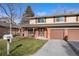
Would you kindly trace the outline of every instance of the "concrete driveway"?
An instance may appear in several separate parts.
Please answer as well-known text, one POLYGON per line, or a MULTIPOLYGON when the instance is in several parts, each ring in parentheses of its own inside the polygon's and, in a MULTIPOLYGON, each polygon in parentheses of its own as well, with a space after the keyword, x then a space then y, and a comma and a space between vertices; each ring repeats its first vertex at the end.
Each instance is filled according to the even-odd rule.
POLYGON ((67 43, 68 42, 66 42, 63 40, 49 40, 40 50, 36 52, 33 56, 76 56, 75 52, 73 51, 67 43))

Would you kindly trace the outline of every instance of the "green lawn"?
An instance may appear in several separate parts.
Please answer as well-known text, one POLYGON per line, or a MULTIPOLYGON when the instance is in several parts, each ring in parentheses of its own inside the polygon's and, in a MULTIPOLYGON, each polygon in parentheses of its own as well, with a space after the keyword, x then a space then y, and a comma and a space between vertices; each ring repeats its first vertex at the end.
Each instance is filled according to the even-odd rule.
MULTIPOLYGON (((17 56, 28 55, 32 55, 33 54, 44 45, 47 41, 45 40, 36 40, 32 38, 23 38, 17 37, 15 38, 14 38, 13 42, 11 44, 10 51, 10 55, 13 56, 17 56)), ((0 55, 3 56, 1 55, 6 56, 6 40, 4 40, 0 39, 0 55)))

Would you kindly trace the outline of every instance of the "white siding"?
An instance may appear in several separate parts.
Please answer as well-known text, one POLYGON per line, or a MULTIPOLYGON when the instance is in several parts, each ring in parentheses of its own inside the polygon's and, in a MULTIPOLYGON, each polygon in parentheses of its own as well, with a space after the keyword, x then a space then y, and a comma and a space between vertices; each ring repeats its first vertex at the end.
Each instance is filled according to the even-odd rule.
POLYGON ((30 24, 36 24, 36 20, 34 19, 32 20, 30 20, 30 24))
POLYGON ((78 23, 79 21, 79 15, 78 17, 78 23))
POLYGON ((46 18, 46 23, 49 24, 53 23, 54 18, 46 18))
POLYGON ((66 22, 70 23, 69 22, 71 23, 76 22, 76 17, 66 17, 66 22))

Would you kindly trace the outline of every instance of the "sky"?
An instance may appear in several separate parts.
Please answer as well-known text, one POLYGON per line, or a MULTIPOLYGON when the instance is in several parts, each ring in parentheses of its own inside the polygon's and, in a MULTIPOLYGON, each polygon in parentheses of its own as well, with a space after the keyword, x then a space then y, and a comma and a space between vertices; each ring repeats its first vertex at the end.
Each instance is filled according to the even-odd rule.
MULTIPOLYGON (((31 6, 32 9, 35 14, 35 16, 44 16, 47 15, 45 16, 50 15, 61 13, 64 13, 64 11, 67 12, 71 11, 72 12, 79 12, 79 3, 20 3, 17 5, 20 5, 21 9, 21 13, 22 15, 25 11, 27 7, 27 6, 31 6)), ((20 19, 15 20, 18 24, 20 21, 20 19)), ((17 10, 16 12, 18 12, 17 10)))
POLYGON ((48 4, 44 3, 38 3, 32 4, 34 3, 30 4, 31 3, 27 4, 28 3, 24 4, 20 4, 23 9, 23 13, 24 11, 28 5, 31 6, 31 7, 36 15, 38 15, 38 16, 43 14, 47 15, 51 15, 55 13, 56 12, 61 12, 59 11, 64 9, 67 10, 78 10, 79 8, 79 4, 75 3, 76 4, 72 3, 68 4, 69 3, 56 3, 58 4, 54 3, 46 3, 48 4))

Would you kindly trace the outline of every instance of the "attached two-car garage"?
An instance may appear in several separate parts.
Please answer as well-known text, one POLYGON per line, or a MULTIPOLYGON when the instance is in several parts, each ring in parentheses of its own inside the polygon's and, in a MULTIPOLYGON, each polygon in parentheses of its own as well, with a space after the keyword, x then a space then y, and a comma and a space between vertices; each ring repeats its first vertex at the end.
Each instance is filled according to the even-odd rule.
POLYGON ((63 39, 67 34, 68 40, 79 40, 79 29, 51 29, 51 34, 50 38, 53 39, 63 39))
POLYGON ((64 30, 62 29, 51 29, 51 39, 63 39, 64 37, 64 30))
POLYGON ((68 32, 68 39, 71 40, 79 40, 79 29, 69 29, 68 32))

